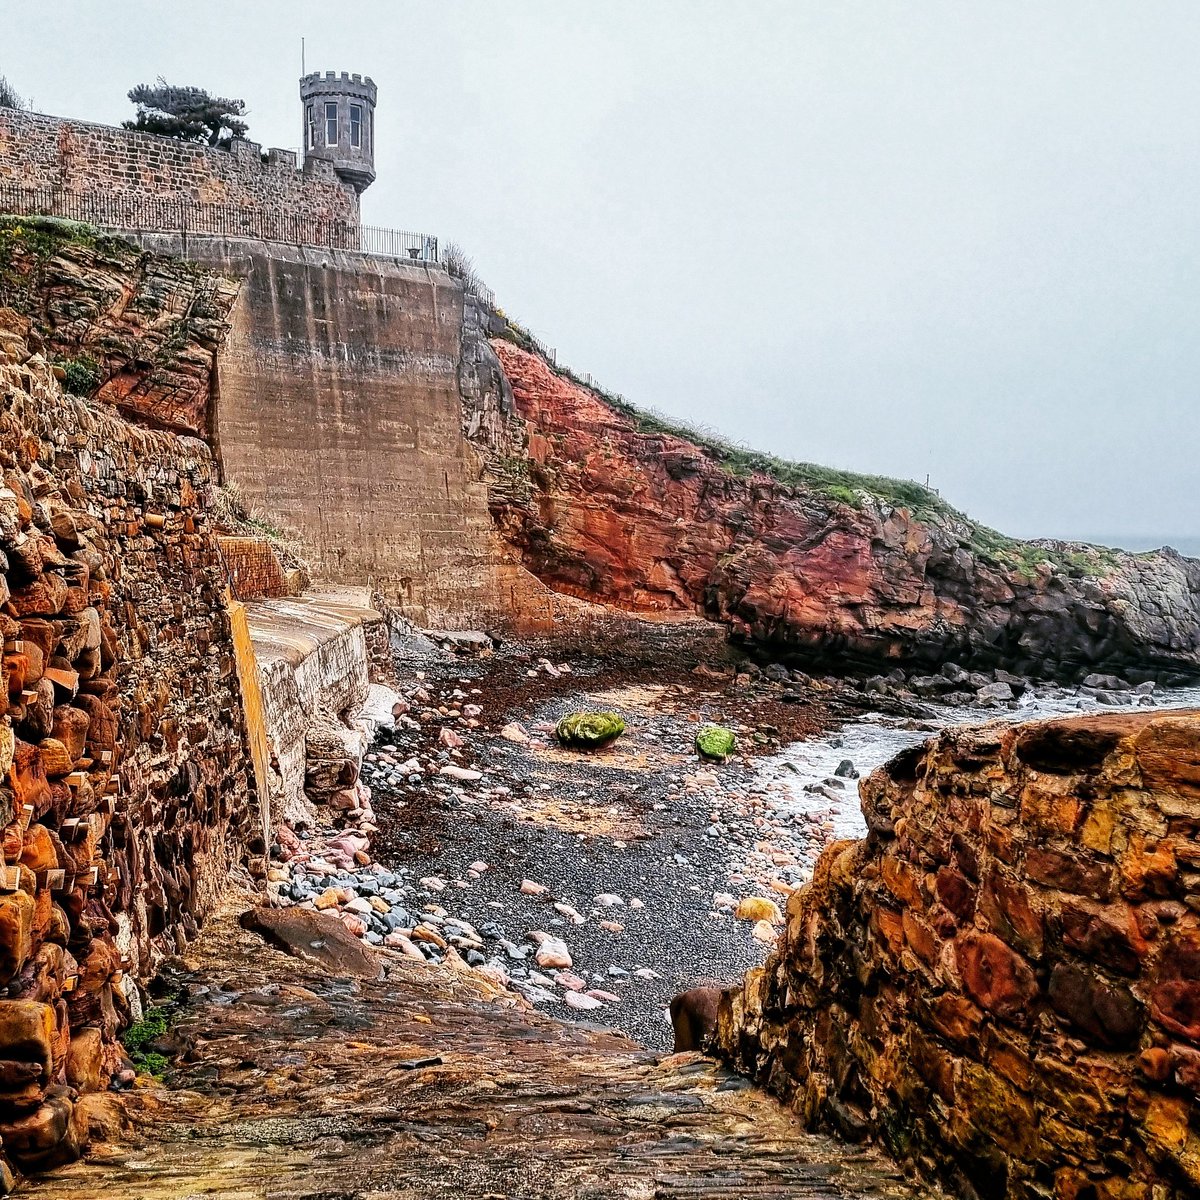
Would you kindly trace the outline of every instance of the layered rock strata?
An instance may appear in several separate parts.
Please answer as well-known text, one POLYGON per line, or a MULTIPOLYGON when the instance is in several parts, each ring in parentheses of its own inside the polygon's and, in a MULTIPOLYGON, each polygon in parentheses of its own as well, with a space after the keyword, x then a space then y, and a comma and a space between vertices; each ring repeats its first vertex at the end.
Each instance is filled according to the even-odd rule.
POLYGON ((149 976, 162 952, 182 949, 223 889, 252 832, 242 712, 224 603, 225 577, 207 513, 214 465, 204 443, 132 427, 109 411, 63 393, 46 362, 9 334, 0 340, 0 626, 4 641, 0 693, 0 1125, 4 1157, 25 1171, 73 1158, 87 1137, 88 1109, 80 1095, 106 1087, 121 1058, 116 1034, 137 1012, 132 978, 149 976))
POLYGON ((877 668, 882 663, 929 667, 952 661, 982 668, 1002 666, 1028 674, 1078 676, 1099 665, 1141 678, 1200 670, 1200 563, 1168 552, 1135 555, 1086 547, 1013 542, 973 525, 941 504, 920 515, 862 490, 785 484, 770 475, 727 470, 713 453, 679 436, 651 428, 548 366, 541 357, 497 337, 491 343, 505 382, 478 362, 465 395, 471 412, 467 430, 487 460, 491 510, 499 528, 535 576, 561 592, 634 611, 703 613, 776 656, 877 668))
POLYGON ((238 292, 237 284, 176 257, 143 252, 126 240, 100 234, 88 227, 36 218, 5 218, 0 221, 0 306, 12 310, 3 323, 52 361, 85 364, 83 384, 89 397, 115 405, 123 414, 153 426, 208 437, 213 359, 228 329, 228 314, 238 292))
POLYGON ((790 899, 785 933, 770 960, 723 1000, 719 1032, 721 1052, 814 1124, 854 1137, 874 1134, 898 1156, 945 1179, 961 1195, 989 1200, 1181 1200, 1200 1191, 1200 1134, 1195 1125, 1200 1080, 1200 711, 1089 716, 1019 726, 993 725, 946 732, 875 772, 860 788, 869 836, 826 849, 809 886, 790 899))

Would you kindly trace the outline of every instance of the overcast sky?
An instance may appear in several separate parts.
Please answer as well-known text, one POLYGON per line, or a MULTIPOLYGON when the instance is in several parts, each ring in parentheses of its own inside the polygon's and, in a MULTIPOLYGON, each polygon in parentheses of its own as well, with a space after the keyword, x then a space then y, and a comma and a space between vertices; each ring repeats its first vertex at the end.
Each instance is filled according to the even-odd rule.
POLYGON ((455 239, 472 255, 503 306, 559 350, 560 359, 634 399, 789 457, 925 480, 976 517, 1017 535, 1200 537, 1200 232, 1200 3, 1102 0, 819 0, 525 0, 149 2, 47 0, 6 7, 0 70, 43 111, 114 123, 131 114, 126 89, 158 76, 246 99, 255 140, 290 148, 300 142, 300 37, 307 37, 307 68, 369 73, 379 85, 377 181, 363 199, 366 220, 455 239))

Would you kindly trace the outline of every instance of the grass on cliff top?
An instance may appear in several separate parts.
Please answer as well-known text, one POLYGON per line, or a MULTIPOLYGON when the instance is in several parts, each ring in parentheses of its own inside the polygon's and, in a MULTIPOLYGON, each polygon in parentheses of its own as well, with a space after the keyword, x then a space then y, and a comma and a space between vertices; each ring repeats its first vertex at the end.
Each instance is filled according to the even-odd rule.
POLYGON ((48 263, 67 247, 118 249, 137 254, 136 248, 87 224, 57 217, 0 214, 0 307, 9 307, 24 315, 32 315, 33 298, 39 289, 48 263))
POLYGON ((976 521, 944 500, 937 491, 914 481, 850 471, 811 463, 791 461, 738 444, 707 428, 680 421, 656 411, 644 409, 550 359, 542 342, 507 316, 503 337, 530 353, 540 356, 554 372, 593 392, 609 406, 630 420, 641 433, 670 435, 692 443, 731 474, 745 477, 760 473, 790 487, 806 490, 861 511, 869 498, 891 508, 904 509, 920 521, 952 527, 964 546, 981 559, 1033 576, 1041 563, 1048 561, 1073 575, 1092 575, 1117 565, 1118 555, 1104 547, 1080 546, 1064 547, 1009 537, 976 521))

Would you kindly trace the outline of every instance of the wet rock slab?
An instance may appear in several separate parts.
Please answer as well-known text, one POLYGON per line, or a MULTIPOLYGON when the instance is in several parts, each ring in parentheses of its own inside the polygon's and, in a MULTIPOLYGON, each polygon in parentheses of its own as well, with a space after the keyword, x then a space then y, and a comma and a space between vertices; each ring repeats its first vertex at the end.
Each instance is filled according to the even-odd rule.
POLYGON ((804 1132, 780 1106, 715 1064, 696 1055, 657 1056, 612 1032, 555 1022, 532 1011, 473 972, 417 965, 386 957, 387 978, 374 982, 335 977, 264 945, 229 913, 205 931, 184 980, 194 999, 176 1032, 185 1049, 170 1079, 176 1090, 141 1089, 128 1101, 135 1130, 131 1143, 106 1146, 25 1193, 40 1200, 81 1200, 108 1195, 154 1200, 200 1195, 228 1200, 474 1196, 537 1198, 700 1197, 912 1197, 932 1194, 911 1189, 882 1158, 804 1132))

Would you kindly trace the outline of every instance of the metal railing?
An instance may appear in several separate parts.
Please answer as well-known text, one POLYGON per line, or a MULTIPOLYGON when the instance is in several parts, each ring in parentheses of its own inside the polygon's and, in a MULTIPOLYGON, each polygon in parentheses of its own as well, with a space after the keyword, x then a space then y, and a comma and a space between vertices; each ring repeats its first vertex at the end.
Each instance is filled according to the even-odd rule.
POLYGON ((367 226, 360 226, 359 231, 359 244, 356 248, 363 252, 375 255, 426 262, 440 262, 438 238, 407 231, 367 226))
POLYGON ((411 261, 440 263, 438 239, 418 233, 359 225, 356 221, 304 215, 280 209, 211 204, 184 199, 147 196, 131 193, 107 193, 25 188, 10 184, 0 184, 0 212, 23 216, 55 216, 114 230, 172 233, 251 238, 356 251, 411 261))

